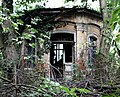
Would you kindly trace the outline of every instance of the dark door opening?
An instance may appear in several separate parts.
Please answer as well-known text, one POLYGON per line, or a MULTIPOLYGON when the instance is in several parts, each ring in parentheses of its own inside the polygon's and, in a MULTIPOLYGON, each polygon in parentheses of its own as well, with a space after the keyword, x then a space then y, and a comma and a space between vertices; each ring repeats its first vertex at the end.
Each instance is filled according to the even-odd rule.
POLYGON ((72 45, 70 44, 66 44, 64 45, 65 53, 65 63, 73 62, 72 61, 72 45))
POLYGON ((52 75, 56 78, 60 78, 63 77, 63 67, 64 69, 63 62, 63 53, 64 49, 63 48, 63 44, 57 43, 53 43, 51 48, 50 59, 51 65, 54 67, 51 68, 52 72, 51 70, 52 75))
POLYGON ((73 58, 73 54, 74 34, 64 33, 56 33, 58 34, 54 34, 51 36, 52 46, 51 44, 50 55, 51 71, 50 70, 51 76, 51 78, 56 78, 54 79, 59 78, 63 78, 64 74, 65 66, 66 63, 72 63, 73 58))

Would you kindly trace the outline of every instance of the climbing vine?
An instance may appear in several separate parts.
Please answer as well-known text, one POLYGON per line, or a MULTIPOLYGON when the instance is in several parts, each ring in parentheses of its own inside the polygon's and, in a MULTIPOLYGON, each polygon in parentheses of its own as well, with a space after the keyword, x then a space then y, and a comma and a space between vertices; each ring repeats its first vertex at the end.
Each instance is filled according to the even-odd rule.
MULTIPOLYGON (((70 97, 75 97, 79 96, 77 94, 81 95, 88 94, 86 93, 91 94, 91 91, 89 85, 89 78, 85 83, 85 88, 76 88, 78 83, 73 82, 70 88, 70 82, 68 83, 69 85, 60 84, 56 82, 51 81, 45 78, 41 79, 44 75, 45 70, 41 73, 42 70, 34 70, 32 71, 28 70, 24 71, 21 64, 23 61, 24 65, 27 61, 28 62, 36 57, 33 53, 30 55, 25 54, 21 56, 21 49, 23 45, 22 44, 27 42, 25 41, 30 42, 26 45, 29 47, 33 50, 33 52, 36 47, 36 46, 40 49, 38 50, 37 51, 37 58, 40 60, 43 54, 48 53, 50 48, 50 36, 49 31, 52 30, 55 25, 50 22, 54 19, 55 19, 55 16, 48 16, 50 17, 40 15, 40 17, 36 16, 37 11, 39 8, 43 8, 45 5, 46 0, 17 0, 15 3, 11 0, 3 0, 3 5, 5 6, 0 6, 0 91, 1 95, 9 96, 13 96, 15 97, 19 96, 23 97, 28 96, 34 97, 35 96, 42 96, 49 97, 56 96, 67 97, 72 96, 70 97), (35 40, 33 39, 37 39, 37 45, 35 44, 35 40), (33 5, 36 3, 41 3, 38 5, 33 5), (13 3, 14 7, 12 5, 13 3), (27 60, 22 60, 25 59, 27 60)), ((105 35, 103 48, 106 47, 106 48, 105 52, 109 51, 106 55, 99 53, 96 59, 98 58, 98 60, 96 60, 96 64, 100 64, 97 66, 103 65, 101 66, 105 68, 98 67, 98 71, 105 71, 101 74, 98 72, 95 77, 100 78, 99 82, 104 83, 103 74, 105 79, 107 77, 107 81, 112 83, 113 86, 112 82, 117 83, 117 78, 119 78, 120 64, 120 15, 119 17, 120 11, 120 2, 119 0, 115 0, 115 2, 112 2, 112 0, 108 0, 107 4, 108 12, 108 19, 105 21, 105 25, 107 25, 103 30, 103 35, 104 37, 105 35)), ((118 95, 119 97, 119 89, 118 89, 112 94, 101 94, 104 96, 108 95, 106 96, 113 95, 111 96, 118 95)), ((42 60, 36 62, 33 62, 33 64, 40 63, 41 66, 43 66, 42 60)), ((85 6, 87 6, 87 0, 83 0, 81 1, 85 3, 85 6)), ((76 78, 79 76, 77 74, 73 76, 76 78)), ((66 0, 67 2, 72 0, 66 0)), ((60 24, 55 24, 58 25, 60 24)), ((76 71, 77 73, 77 68, 76 71)))

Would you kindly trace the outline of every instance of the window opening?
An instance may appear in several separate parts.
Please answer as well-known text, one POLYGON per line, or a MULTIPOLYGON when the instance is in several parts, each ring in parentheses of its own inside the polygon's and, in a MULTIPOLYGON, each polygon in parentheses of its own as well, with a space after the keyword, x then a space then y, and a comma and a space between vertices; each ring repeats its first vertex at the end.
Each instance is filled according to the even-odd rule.
POLYGON ((93 36, 90 36, 89 39, 89 45, 88 54, 88 58, 89 62, 87 63, 93 64, 94 63, 94 59, 96 54, 97 46, 97 38, 93 36))
POLYGON ((65 51, 65 63, 71 63, 72 61, 72 45, 70 44, 66 44, 64 45, 65 51))
POLYGON ((53 64, 54 64, 59 61, 64 57, 62 57, 63 55, 63 44, 53 44, 54 48, 53 50, 54 52, 54 58, 53 56, 54 60, 53 58, 53 64))

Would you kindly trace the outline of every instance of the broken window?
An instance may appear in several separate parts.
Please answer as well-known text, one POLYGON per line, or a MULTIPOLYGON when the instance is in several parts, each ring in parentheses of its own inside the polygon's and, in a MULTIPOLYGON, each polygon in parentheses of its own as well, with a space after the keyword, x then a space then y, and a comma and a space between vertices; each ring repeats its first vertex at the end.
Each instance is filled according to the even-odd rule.
POLYGON ((55 64, 55 63, 63 58, 63 44, 53 44, 53 50, 54 54, 53 59, 53 64, 55 64))
POLYGON ((88 49, 89 47, 88 52, 88 63, 93 64, 94 63, 94 59, 96 54, 97 44, 97 38, 93 36, 90 36, 89 39, 89 45, 88 49))

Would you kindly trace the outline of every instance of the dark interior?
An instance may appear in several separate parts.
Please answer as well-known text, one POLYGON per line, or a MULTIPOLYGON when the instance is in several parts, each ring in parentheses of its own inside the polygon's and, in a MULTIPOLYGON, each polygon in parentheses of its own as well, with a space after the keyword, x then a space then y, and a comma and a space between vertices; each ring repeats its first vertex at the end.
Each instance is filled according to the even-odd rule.
POLYGON ((57 34, 53 34, 51 37, 51 39, 52 43, 50 51, 50 62, 52 66, 51 69, 51 76, 54 76, 54 78, 62 78, 63 76, 65 66, 63 65, 65 65, 64 62, 65 60, 65 63, 69 63, 72 62, 72 51, 74 40, 74 36, 73 34, 63 33, 59 33, 57 34))

